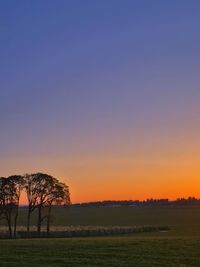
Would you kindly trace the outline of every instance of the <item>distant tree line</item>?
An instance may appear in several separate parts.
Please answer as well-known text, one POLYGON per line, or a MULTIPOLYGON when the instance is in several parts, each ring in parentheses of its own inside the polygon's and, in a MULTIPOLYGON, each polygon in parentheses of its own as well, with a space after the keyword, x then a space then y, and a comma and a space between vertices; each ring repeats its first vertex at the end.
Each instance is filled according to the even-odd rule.
POLYGON ((42 223, 46 220, 46 231, 49 232, 50 230, 50 222, 52 206, 55 205, 68 205, 71 203, 70 198, 69 187, 65 184, 61 182, 56 178, 50 175, 42 173, 33 173, 35 174, 18 175, 14 175, 7 177, 0 177, 0 220, 5 220, 7 224, 10 238, 16 238, 17 230, 17 222, 19 211, 19 206, 20 198, 22 191, 25 191, 27 198, 27 203, 28 207, 27 212, 27 236, 29 236, 30 228, 30 224, 31 216, 34 211, 37 211, 37 230, 38 236, 40 236, 42 223))
POLYGON ((154 198, 143 200, 144 201, 134 200, 109 200, 92 202, 78 203, 72 205, 75 207, 98 207, 103 206, 107 207, 126 206, 161 206, 180 205, 200 205, 200 199, 193 197, 189 197, 187 198, 177 198, 176 200, 162 199, 152 199, 154 198))

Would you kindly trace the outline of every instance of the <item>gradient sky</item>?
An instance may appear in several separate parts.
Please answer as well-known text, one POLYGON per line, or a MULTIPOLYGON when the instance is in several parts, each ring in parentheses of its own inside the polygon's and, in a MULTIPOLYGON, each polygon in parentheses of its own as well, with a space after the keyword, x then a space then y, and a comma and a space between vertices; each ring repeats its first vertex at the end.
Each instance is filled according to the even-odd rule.
POLYGON ((39 171, 46 172, 66 182, 70 187, 73 202, 112 199, 137 199, 166 197, 171 198, 193 196, 200 197, 200 15, 200 0, 171 0, 167 1, 153 0, 85 0, 53 1, 1 0, 0 5, 0 158, 0 176, 39 171))

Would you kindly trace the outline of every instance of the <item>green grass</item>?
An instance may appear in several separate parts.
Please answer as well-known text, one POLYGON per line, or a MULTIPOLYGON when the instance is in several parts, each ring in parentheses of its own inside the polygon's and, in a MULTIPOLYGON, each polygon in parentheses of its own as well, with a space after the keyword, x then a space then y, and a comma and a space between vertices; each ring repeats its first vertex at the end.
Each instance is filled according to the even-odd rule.
MULTIPOLYGON (((190 267, 188 266, 200 267, 200 207, 126 207, 104 208, 72 208, 66 209, 61 208, 54 210, 54 219, 52 224, 56 226, 71 225, 134 225, 139 226, 143 225, 162 226, 169 226, 172 230, 168 232, 130 234, 121 236, 85 238, 47 239, 13 240, 0 240, 0 267, 18 267, 29 266, 33 267, 42 266, 56 267, 73 266, 77 267, 81 266, 94 267, 98 266, 105 267, 113 266, 120 267, 133 266, 140 267, 190 267)), ((25 222, 25 210, 20 215, 20 223, 22 226, 25 222)), ((35 218, 32 219, 34 224, 35 218)))
POLYGON ((176 266, 181 267, 192 266, 196 267, 200 266, 200 240, 195 238, 191 239, 183 239, 143 237, 136 237, 130 236, 128 237, 115 237, 93 238, 56 239, 28 240, 10 240, 0 241, 1 250, 0 259, 0 266, 7 267, 21 267, 26 266, 37 267, 47 266, 51 267, 60 266, 85 266, 89 267, 102 266, 118 266, 155 267, 176 266))

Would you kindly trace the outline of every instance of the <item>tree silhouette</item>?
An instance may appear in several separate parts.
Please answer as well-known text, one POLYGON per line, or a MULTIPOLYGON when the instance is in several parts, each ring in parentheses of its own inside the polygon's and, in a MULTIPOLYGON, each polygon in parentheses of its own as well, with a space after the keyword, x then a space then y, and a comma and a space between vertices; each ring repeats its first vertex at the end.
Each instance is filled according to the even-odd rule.
POLYGON ((52 205, 63 205, 67 206, 71 204, 70 195, 68 186, 63 183, 59 182, 56 178, 53 178, 52 183, 52 187, 50 190, 50 194, 47 196, 45 206, 47 206, 48 211, 47 212, 47 221, 46 230, 48 234, 50 231, 50 223, 51 215, 52 205))
POLYGON ((37 178, 35 174, 27 174, 24 176, 25 188, 25 189, 27 197, 28 205, 27 222, 27 232, 29 235, 30 227, 30 220, 32 212, 36 209, 38 201, 38 196, 39 198, 38 191, 39 185, 37 179, 35 178, 37 178))
POLYGON ((5 198, 4 187, 5 183, 5 179, 7 178, 3 177, 0 177, 0 219, 2 219, 5 217, 3 216, 4 214, 5 198))
POLYGON ((50 224, 51 208, 53 204, 70 204, 69 188, 65 184, 61 183, 57 179, 50 175, 42 173, 34 173, 36 174, 26 175, 25 178, 25 187, 27 195, 28 203, 27 227, 28 234, 30 230, 30 217, 32 212, 36 209, 38 210, 37 229, 38 235, 40 235, 41 229, 41 225, 44 220, 47 219, 47 232, 49 232, 50 224), (44 207, 48 209, 47 215, 42 213, 44 207))
POLYGON ((9 178, 0 177, 0 197, 1 215, 7 222, 10 237, 16 237, 17 222, 19 205, 19 201, 21 192, 23 185, 23 180, 22 176, 16 175, 12 176, 7 177, 9 178), (12 225, 14 228, 14 233, 12 230, 12 225))
POLYGON ((6 178, 4 177, 0 177, 0 219, 6 220, 9 234, 10 238, 16 237, 17 229, 17 222, 19 210, 19 205, 20 197, 22 190, 25 190, 27 197, 28 204, 27 223, 27 234, 29 237, 30 227, 30 223, 31 215, 36 209, 38 214, 37 221, 37 232, 40 236, 42 222, 46 219, 46 227, 48 234, 50 230, 51 209, 53 205, 70 205, 70 197, 69 190, 68 186, 61 182, 57 179, 50 175, 43 173, 35 173, 33 174, 27 174, 23 176, 17 175, 13 175, 6 178), (45 209, 48 212, 45 215, 45 209))

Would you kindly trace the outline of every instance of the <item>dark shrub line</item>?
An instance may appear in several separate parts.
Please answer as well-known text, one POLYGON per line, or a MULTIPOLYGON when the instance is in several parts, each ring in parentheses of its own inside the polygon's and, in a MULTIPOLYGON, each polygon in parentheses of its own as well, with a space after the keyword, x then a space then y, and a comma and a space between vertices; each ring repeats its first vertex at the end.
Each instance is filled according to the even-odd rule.
MULTIPOLYGON (((120 227, 114 226, 116 227, 86 227, 75 229, 71 229, 63 231, 59 231, 59 230, 48 233, 42 230, 39 236, 37 231, 31 231, 28 233, 25 231, 18 231, 17 236, 17 238, 38 238, 38 237, 42 238, 46 238, 48 237, 53 238, 57 238, 78 237, 108 236, 125 234, 138 233, 146 233, 164 231, 170 231, 169 227, 155 227, 151 226, 131 227, 120 227)), ((3 235, 0 235, 0 238, 8 238, 8 236, 5 232, 3 235)))

